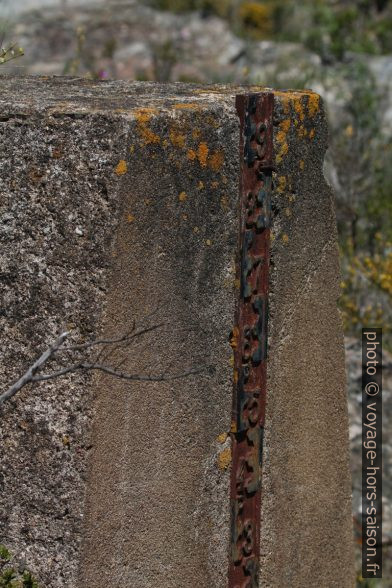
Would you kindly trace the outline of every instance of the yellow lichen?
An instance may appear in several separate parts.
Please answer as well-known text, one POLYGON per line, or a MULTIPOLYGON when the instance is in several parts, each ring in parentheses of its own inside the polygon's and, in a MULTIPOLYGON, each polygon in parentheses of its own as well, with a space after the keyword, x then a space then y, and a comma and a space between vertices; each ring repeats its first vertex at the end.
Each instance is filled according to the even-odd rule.
POLYGON ((276 160, 279 164, 282 161, 283 157, 287 154, 288 150, 288 145, 286 141, 282 146, 278 154, 277 155, 276 160))
POLYGON ((199 128, 194 128, 192 131, 192 138, 196 140, 200 138, 201 134, 201 132, 199 128))
POLYGON ((315 130, 316 129, 312 128, 309 133, 309 139, 313 139, 315 135, 315 130))
POLYGON ((206 239, 206 244, 207 246, 211 246, 212 245, 212 241, 210 239, 206 239))
POLYGON ((133 214, 129 213, 127 213, 126 219, 128 220, 126 221, 130 223, 135 221, 135 216, 133 214))
POLYGON ((199 227, 195 226, 193 229, 193 231, 195 234, 199 233, 200 230, 199 227))
POLYGON ((278 179, 278 184, 276 188, 276 192, 281 194, 282 193, 284 192, 286 188, 287 180, 285 176, 279 176, 278 179))
POLYGON ((276 136, 277 141, 280 143, 284 143, 286 141, 286 137, 287 133, 283 130, 278 131, 278 132, 276 136))
POLYGON ((216 172, 218 172, 221 168, 223 164, 224 160, 224 153, 221 151, 215 151, 210 157, 208 162, 210 167, 216 172))
POLYGON ((221 444, 225 443, 226 439, 227 439, 228 435, 225 431, 217 436, 217 442, 221 443, 221 444))
POLYGON ((171 129, 169 133, 170 140, 174 147, 175 146, 181 148, 183 148, 185 144, 185 136, 181 134, 176 132, 175 130, 171 129))
POLYGON ((320 95, 313 93, 309 95, 308 100, 308 109, 309 115, 310 117, 314 117, 319 110, 320 95))
POLYGON ((298 99, 294 100, 294 108, 301 122, 304 120, 305 116, 304 112, 301 98, 296 98, 298 99))
POLYGON ((143 142, 144 145, 151 144, 156 144, 160 142, 160 137, 148 128, 145 126, 140 126, 139 128, 139 132, 142 138, 143 142))
POLYGON ((302 125, 297 129, 297 133, 300 138, 302 138, 306 136, 307 135, 307 131, 305 127, 302 125))
POLYGON ((211 183, 211 188, 215 189, 219 187, 219 183, 218 181, 214 181, 212 182, 211 183))
POLYGON ((239 333, 239 328, 236 326, 235 326, 232 331, 230 339, 230 345, 232 349, 236 349, 238 345, 239 333))
POLYGON ((196 110, 200 109, 200 105, 193 103, 178 103, 174 105, 175 110, 176 109, 181 109, 188 110, 186 109, 196 110))
POLYGON ((198 148, 197 155, 199 162, 202 167, 205 167, 207 164, 208 153, 209 151, 207 144, 205 142, 201 142, 198 148))
POLYGON ((199 181, 198 186, 198 188, 199 190, 204 189, 204 183, 203 181, 199 181))
POLYGON ((237 431, 237 425, 235 421, 232 421, 231 424, 230 429, 231 433, 236 433, 237 431))
POLYGON ((240 289, 240 279, 235 279, 234 282, 234 286, 236 289, 240 289))
POLYGON ((137 128, 139 134, 141 137, 143 145, 152 144, 156 144, 160 142, 160 137, 148 128, 147 124, 153 116, 157 111, 153 108, 141 108, 135 111, 135 117, 138 123, 137 128))
POLYGON ((184 202, 187 198, 187 195, 185 191, 184 191, 180 193, 178 197, 180 202, 184 202))
POLYGON ((120 160, 116 167, 115 171, 117 175, 122 175, 126 173, 127 171, 127 164, 125 160, 120 160))
POLYGON ((136 110, 135 111, 135 116, 136 120, 140 123, 145 123, 149 121, 157 111, 155 108, 150 108, 146 107, 144 108, 140 108, 136 110))
POLYGON ((189 149, 187 153, 187 158, 191 161, 195 160, 197 156, 195 151, 193 149, 189 149))
POLYGON ((291 120, 289 119, 285 119, 279 123, 279 126, 284 133, 286 133, 289 131, 291 124, 291 120))
POLYGON ((234 384, 237 384, 238 382, 239 377, 238 372, 238 370, 233 370, 233 380, 234 384))
POLYGON ((217 460, 219 470, 224 470, 228 468, 230 466, 231 462, 231 449, 232 448, 228 447, 219 452, 217 460))
POLYGON ((292 212, 290 208, 286 208, 285 210, 285 214, 287 217, 291 217, 292 213, 292 212))
POLYGON ((282 237, 282 241, 285 245, 286 244, 289 242, 289 238, 287 234, 283 234, 282 237))
POLYGON ((299 166, 301 170, 304 170, 305 163, 304 160, 300 160, 299 162, 299 166))

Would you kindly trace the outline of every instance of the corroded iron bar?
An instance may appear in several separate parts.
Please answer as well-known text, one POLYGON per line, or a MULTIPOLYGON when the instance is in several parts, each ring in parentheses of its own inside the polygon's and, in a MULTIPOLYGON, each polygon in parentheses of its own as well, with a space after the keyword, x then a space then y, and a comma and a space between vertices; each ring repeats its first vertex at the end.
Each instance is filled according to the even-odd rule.
POLYGON ((263 433, 265 416, 269 261, 270 221, 270 204, 272 184, 273 150, 273 113, 274 99, 272 93, 265 92, 238 96, 236 102, 237 110, 241 123, 240 238, 240 254, 238 262, 238 271, 240 283, 240 297, 236 312, 232 341, 234 352, 234 389, 231 433, 232 437, 233 457, 231 479, 231 547, 229 573, 229 588, 258 588, 260 537, 261 472, 263 433))

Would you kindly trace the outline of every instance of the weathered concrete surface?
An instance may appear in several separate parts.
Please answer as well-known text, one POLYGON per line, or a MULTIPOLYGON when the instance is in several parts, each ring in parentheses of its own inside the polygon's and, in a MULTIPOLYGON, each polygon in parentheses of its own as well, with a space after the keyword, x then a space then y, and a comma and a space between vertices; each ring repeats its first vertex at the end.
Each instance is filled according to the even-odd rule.
MULTIPOLYGON (((31 79, 3 80, 1 190, 3 221, 2 273, 4 298, 2 306, 2 383, 16 377, 64 324, 75 323, 77 336, 124 333, 134 321, 156 310, 148 324, 164 322, 165 326, 139 340, 128 352, 121 369, 139 373, 179 373, 202 365, 204 372, 179 380, 140 384, 80 374, 23 392, 2 414, 4 490, 1 494, 3 541, 24 558, 46 587, 102 586, 224 588, 227 584, 229 525, 230 424, 231 416, 232 371, 228 341, 237 294, 234 269, 238 235, 239 127, 233 97, 246 89, 134 83, 31 79), (87 460, 89 464, 87 496, 84 507, 87 460), (90 434, 94 396, 94 429, 90 434)), ((321 166, 325 148, 325 121, 314 93, 276 93, 276 133, 277 171, 273 229, 275 237, 272 252, 268 427, 263 485, 261 586, 352 586, 350 488, 347 448, 348 437, 341 330, 336 308, 338 275, 335 232, 331 196, 323 182, 321 166)))
POLYGON ((352 560, 351 489, 347 443, 348 431, 345 384, 343 334, 337 307, 339 293, 339 274, 336 230, 332 194, 324 179, 322 169, 327 142, 327 126, 322 103, 317 96, 297 92, 285 93, 275 92, 275 122, 276 184, 273 200, 274 215, 271 254, 269 342, 265 462, 263 480, 261 527, 261 585, 298 587, 306 585, 329 587, 353 586, 352 560))

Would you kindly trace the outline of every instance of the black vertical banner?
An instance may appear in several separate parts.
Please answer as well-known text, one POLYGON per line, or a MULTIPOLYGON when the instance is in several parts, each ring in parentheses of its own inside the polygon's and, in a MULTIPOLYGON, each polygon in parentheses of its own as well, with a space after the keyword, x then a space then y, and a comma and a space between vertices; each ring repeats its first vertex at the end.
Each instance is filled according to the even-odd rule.
POLYGON ((382 328, 363 328, 362 333, 362 578, 382 578, 382 328))

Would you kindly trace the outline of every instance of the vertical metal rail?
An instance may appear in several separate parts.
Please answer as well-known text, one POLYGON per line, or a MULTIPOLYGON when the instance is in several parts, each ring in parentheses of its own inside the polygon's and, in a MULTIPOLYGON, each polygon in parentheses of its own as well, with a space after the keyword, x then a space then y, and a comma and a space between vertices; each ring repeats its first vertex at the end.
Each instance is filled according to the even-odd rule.
POLYGON ((232 339, 234 354, 234 387, 231 431, 233 452, 231 479, 231 547, 229 573, 229 588, 259 588, 260 515, 263 433, 265 417, 269 262, 270 222, 270 203, 272 184, 273 152, 273 116, 274 98, 272 93, 264 92, 237 96, 236 105, 241 124, 240 237, 240 257, 239 261, 240 297, 237 307, 232 339))

